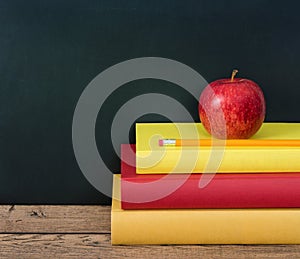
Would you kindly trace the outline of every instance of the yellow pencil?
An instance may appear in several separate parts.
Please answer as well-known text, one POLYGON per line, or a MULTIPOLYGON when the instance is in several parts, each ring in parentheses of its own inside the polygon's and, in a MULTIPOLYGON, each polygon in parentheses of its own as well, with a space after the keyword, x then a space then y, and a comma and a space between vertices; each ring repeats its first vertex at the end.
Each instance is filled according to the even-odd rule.
POLYGON ((270 139, 235 139, 223 140, 214 141, 210 139, 160 139, 158 144, 160 145, 158 146, 209 146, 216 145, 237 146, 271 146, 278 147, 282 146, 291 147, 300 147, 300 139, 293 139, 289 140, 285 139, 278 139, 274 140, 270 139))

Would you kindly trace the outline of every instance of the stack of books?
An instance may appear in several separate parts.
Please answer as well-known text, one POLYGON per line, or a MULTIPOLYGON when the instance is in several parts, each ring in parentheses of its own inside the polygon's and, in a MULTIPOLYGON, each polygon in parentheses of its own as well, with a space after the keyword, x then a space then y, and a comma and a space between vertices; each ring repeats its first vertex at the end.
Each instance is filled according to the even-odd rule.
POLYGON ((205 131, 200 123, 136 123, 136 145, 123 144, 121 148, 121 174, 114 174, 111 227, 112 244, 276 244, 300 244, 300 123, 264 123, 258 133, 249 140, 235 140, 223 141, 213 140, 205 131), (160 146, 164 139, 181 140, 177 146, 160 146), (196 130, 199 143, 189 145, 189 140, 194 139, 196 130))

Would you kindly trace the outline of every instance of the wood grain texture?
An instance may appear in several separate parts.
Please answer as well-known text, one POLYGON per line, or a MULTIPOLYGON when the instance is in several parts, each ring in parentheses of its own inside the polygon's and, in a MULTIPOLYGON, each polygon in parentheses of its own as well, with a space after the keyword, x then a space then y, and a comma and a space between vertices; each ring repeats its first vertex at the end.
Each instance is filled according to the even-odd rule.
POLYGON ((300 255, 300 246, 241 246, 235 245, 231 246, 227 245, 171 246, 110 246, 110 234, 90 234, 88 235, 80 234, 3 234, 0 236, 1 244, 0 257, 5 259, 8 255, 12 258, 43 258, 41 257, 51 258, 141 258, 209 258, 292 258, 300 255))
POLYGON ((112 246, 110 236, 110 206, 37 206, 33 205, 27 206, 18 206, 0 206, 0 250, 0 258, 115 258, 201 258, 296 258, 300 258, 300 245, 217 245, 163 246, 112 246))
POLYGON ((15 206, 0 206, 0 233, 110 233, 110 206, 32 206, 34 205, 26 206, 17 205, 15 206))

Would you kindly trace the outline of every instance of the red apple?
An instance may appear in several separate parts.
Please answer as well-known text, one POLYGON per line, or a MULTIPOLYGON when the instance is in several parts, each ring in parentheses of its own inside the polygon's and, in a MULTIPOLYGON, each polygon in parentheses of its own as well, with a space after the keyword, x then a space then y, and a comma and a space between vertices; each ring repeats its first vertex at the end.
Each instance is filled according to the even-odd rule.
POLYGON ((238 71, 234 70, 231 78, 217 80, 211 83, 205 88, 201 94, 199 102, 199 111, 200 119, 205 129, 214 137, 222 139, 244 139, 249 138, 257 132, 261 126, 264 120, 266 107, 263 93, 260 87, 254 82, 248 79, 234 78, 238 71))

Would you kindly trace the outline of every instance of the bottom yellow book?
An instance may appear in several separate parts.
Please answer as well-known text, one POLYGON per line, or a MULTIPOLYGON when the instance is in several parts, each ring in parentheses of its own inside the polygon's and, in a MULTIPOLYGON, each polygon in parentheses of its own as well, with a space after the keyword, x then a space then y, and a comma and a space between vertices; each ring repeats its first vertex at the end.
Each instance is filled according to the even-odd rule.
POLYGON ((300 209, 197 209, 144 210, 122 210, 120 202, 120 175, 114 175, 112 208, 111 221, 111 240, 113 245, 158 244, 300 244, 300 209))

